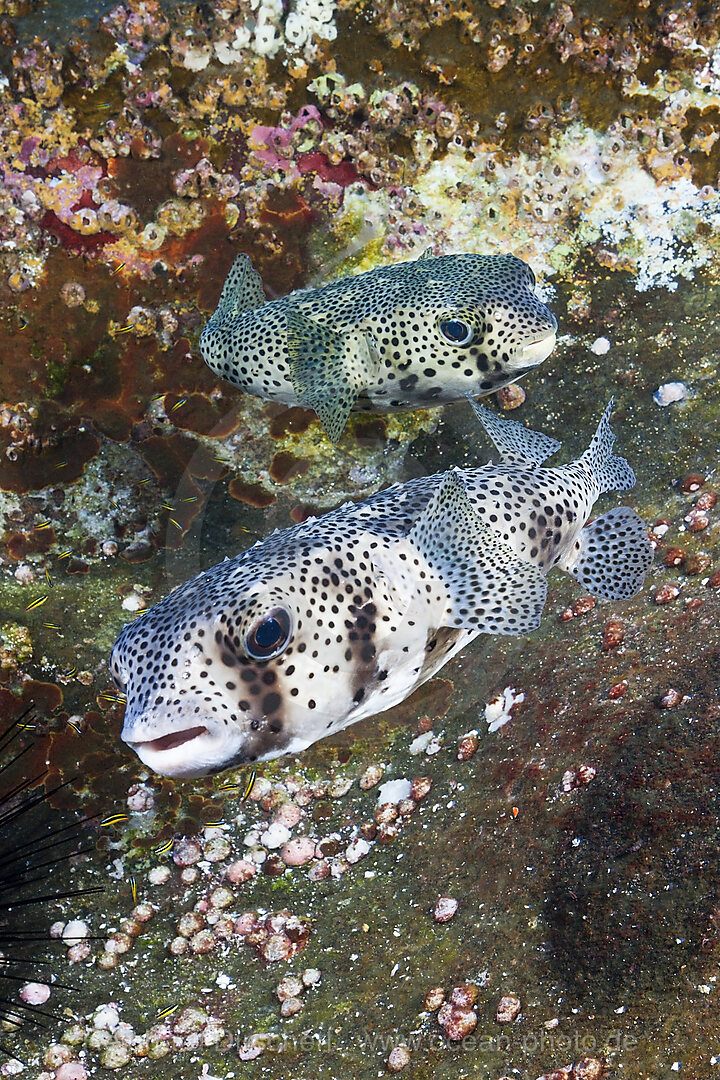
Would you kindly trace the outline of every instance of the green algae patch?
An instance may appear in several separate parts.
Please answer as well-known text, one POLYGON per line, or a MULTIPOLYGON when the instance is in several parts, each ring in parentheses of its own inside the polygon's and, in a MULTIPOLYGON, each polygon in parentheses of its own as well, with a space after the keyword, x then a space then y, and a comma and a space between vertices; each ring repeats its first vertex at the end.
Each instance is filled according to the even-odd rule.
POLYGON ((27 626, 17 623, 7 622, 0 625, 0 681, 5 681, 15 673, 18 667, 31 660, 33 653, 33 648, 31 636, 27 626))
POLYGON ((66 385, 69 375, 67 365, 59 361, 48 360, 46 367, 47 389, 48 396, 54 398, 59 397, 62 393, 66 385))

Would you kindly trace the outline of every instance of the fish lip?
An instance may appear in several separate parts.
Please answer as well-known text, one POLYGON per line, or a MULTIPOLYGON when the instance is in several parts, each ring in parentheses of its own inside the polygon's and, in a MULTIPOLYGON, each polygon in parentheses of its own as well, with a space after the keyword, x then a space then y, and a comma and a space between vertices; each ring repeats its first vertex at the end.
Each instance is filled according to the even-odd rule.
POLYGON ((154 753, 160 753, 170 750, 176 749, 197 738, 209 734, 209 729, 204 725, 198 725, 193 727, 171 732, 151 740, 128 741, 128 745, 137 753, 140 746, 154 753))
POLYGON ((552 352, 557 340, 557 332, 556 327, 549 327, 547 330, 537 335, 518 349, 514 366, 520 368, 527 368, 536 366, 543 362, 552 352))
POLYGON ((131 718, 121 734, 121 738, 147 768, 158 775, 180 780, 191 779, 223 771, 234 761, 240 761, 246 756, 247 734, 242 729, 214 723, 211 717, 187 717, 187 726, 163 731, 156 717, 131 718))

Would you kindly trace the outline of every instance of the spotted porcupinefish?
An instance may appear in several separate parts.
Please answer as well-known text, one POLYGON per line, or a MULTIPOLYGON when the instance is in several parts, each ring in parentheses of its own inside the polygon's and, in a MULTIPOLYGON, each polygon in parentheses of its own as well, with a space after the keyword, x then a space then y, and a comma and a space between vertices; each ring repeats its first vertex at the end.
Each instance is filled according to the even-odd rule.
POLYGON ((185 583, 122 631, 111 654, 111 673, 128 700, 122 737, 148 767, 161 774, 180 777, 196 776, 301 750, 321 738, 402 701, 479 633, 523 635, 538 627, 546 596, 546 573, 558 565, 598 597, 623 599, 639 591, 653 554, 645 525, 633 509, 620 505, 585 525, 599 493, 633 487, 634 475, 624 458, 613 456, 609 405, 585 454, 568 465, 544 468, 542 464, 561 444, 473 403, 478 417, 500 453, 499 463, 416 478, 276 534, 185 583))
POLYGON ((511 255, 458 254, 435 257, 427 255, 416 260, 383 267, 267 302, 260 278, 245 254, 236 259, 224 285, 218 307, 200 335, 200 352, 213 371, 245 391, 290 405, 305 405, 314 409, 333 442, 340 438, 350 412, 426 407, 470 395, 482 396, 515 381, 549 356, 555 344, 557 325, 554 315, 534 294, 535 277, 527 264, 511 255))

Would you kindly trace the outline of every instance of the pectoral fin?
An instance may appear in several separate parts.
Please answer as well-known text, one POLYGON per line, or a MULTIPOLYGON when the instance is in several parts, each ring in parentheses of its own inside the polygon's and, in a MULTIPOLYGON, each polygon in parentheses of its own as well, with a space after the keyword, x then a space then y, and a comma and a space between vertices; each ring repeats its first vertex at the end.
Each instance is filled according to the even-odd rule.
POLYGON ((446 585, 450 596, 450 604, 445 625, 497 634, 516 635, 529 633, 539 626, 547 590, 545 578, 536 566, 523 560, 491 529, 484 524, 473 510, 460 475, 452 470, 447 475, 409 534, 409 538, 446 585))
POLYGON ((393 542, 391 551, 383 553, 382 549, 374 550, 371 559, 372 567, 378 583, 383 592, 382 599, 391 609, 402 616, 406 615, 417 592, 417 586, 411 568, 411 561, 407 556, 411 554, 409 545, 404 540, 393 542), (404 558, 397 558, 401 551, 404 558))
POLYGON ((290 361, 291 380, 300 402, 314 409, 332 442, 337 442, 342 434, 348 417, 359 394, 375 380, 379 362, 377 350, 369 335, 358 331, 342 334, 305 316, 296 306, 289 305, 287 311, 287 349, 290 361))

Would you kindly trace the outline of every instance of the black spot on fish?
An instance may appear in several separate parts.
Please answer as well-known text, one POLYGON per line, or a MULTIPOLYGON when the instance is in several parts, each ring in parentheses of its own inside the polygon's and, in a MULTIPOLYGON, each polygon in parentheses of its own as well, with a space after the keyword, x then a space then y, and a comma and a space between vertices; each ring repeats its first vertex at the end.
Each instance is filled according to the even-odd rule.
POLYGON ((281 695, 275 692, 272 692, 265 695, 262 700, 262 707, 264 715, 269 715, 275 712, 279 709, 282 702, 281 695))

